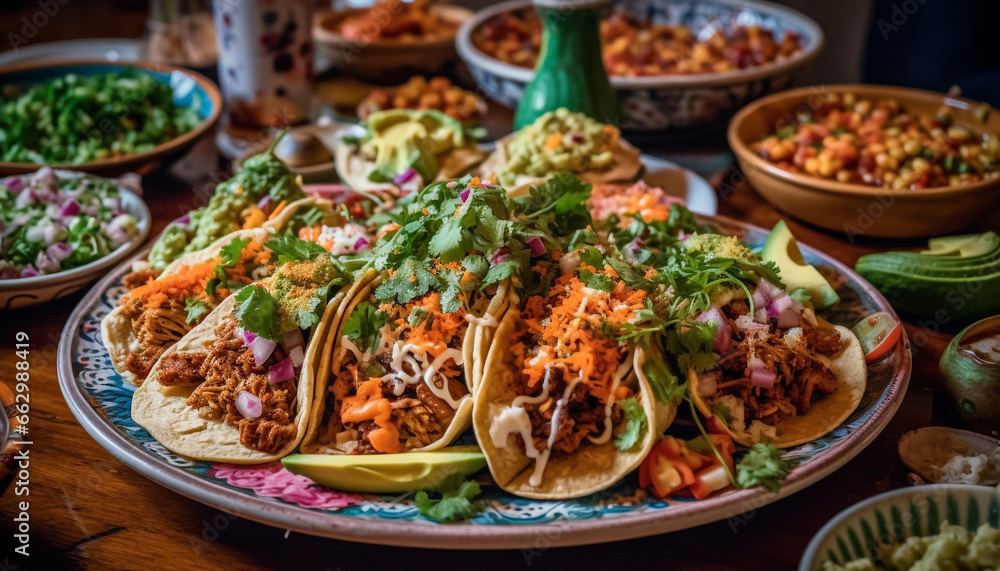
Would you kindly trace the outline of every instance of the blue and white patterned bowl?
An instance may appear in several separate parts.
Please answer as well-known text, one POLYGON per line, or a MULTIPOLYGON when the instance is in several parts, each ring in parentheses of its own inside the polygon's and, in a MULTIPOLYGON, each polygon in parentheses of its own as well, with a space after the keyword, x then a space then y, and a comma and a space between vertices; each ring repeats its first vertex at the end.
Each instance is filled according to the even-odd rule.
POLYGON ((903 542, 910 537, 921 537, 938 534, 943 521, 974 531, 985 522, 1000 529, 1000 491, 990 487, 970 485, 938 484, 893 490, 860 502, 840 513, 822 528, 811 541, 800 563, 799 571, 821 571, 826 560, 841 565, 856 559, 871 558, 874 562, 890 546, 903 542))
MULTIPOLYGON (((823 32, 813 20, 793 10, 767 2, 740 0, 637 0, 629 5, 630 11, 647 14, 656 22, 680 23, 696 30, 712 25, 721 25, 725 30, 740 25, 756 24, 775 31, 780 36, 786 31, 796 32, 801 36, 802 49, 787 59, 772 64, 719 73, 638 77, 611 77, 611 84, 616 88, 622 107, 621 128, 634 131, 669 132, 701 131, 722 126, 736 110, 751 101, 770 93, 789 88, 804 69, 819 53, 824 43, 823 32)), ((460 28, 456 40, 458 52, 468 66, 480 89, 491 98, 509 107, 516 107, 535 71, 502 62, 483 53, 474 46, 471 39, 473 32, 487 20, 503 12, 523 10, 531 6, 530 0, 510 0, 480 11, 460 28)))
MULTIPOLYGON (((131 70, 150 75, 159 82, 168 84, 172 87, 175 104, 194 109, 202 121, 196 128, 159 145, 147 152, 126 155, 78 164, 50 164, 54 168, 80 171, 107 176, 116 176, 133 171, 143 174, 166 165, 170 160, 175 159, 213 128, 222 110, 221 94, 215 84, 204 76, 186 69, 165 64, 141 62, 110 62, 103 60, 68 60, 51 62, 31 62, 0 67, 0 87, 8 85, 31 86, 72 73, 83 76, 89 76, 131 70)), ((30 163, 0 162, 0 176, 33 172, 45 165, 30 163)))

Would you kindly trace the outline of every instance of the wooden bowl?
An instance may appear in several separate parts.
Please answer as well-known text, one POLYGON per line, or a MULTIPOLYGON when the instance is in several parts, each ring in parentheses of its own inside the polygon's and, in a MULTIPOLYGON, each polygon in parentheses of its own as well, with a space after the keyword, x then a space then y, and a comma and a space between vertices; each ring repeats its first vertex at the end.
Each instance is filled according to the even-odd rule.
MULTIPOLYGON (((368 9, 357 9, 337 12, 326 12, 315 15, 313 27, 313 38, 320 55, 336 69, 347 75, 382 84, 397 84, 414 75, 434 76, 440 73, 445 66, 458 60, 454 34, 441 39, 411 41, 379 40, 368 42, 348 40, 337 31, 341 22, 348 17, 363 13, 368 9)), ((435 5, 429 9, 444 20, 454 24, 456 28, 472 16, 472 11, 457 6, 435 5)))
MULTIPOLYGON (((851 92, 860 97, 875 98, 894 98, 909 112, 935 114, 946 98, 944 94, 908 88, 873 85, 836 85, 798 88, 770 95, 746 106, 733 117, 728 129, 728 140, 741 168, 752 186, 766 199, 779 209, 799 219, 823 228, 845 233, 848 237, 861 236, 907 238, 945 235, 970 226, 992 212, 1000 203, 1000 178, 966 185, 928 188, 920 190, 895 190, 850 183, 789 172, 755 154, 748 145, 775 131, 778 122, 794 116, 796 110, 814 108, 823 94, 851 92)), ((976 120, 972 111, 979 103, 959 98, 952 98, 957 104, 968 106, 968 111, 954 109, 955 124, 980 132, 1000 134, 1000 114, 992 113, 984 124, 976 120)))
MULTIPOLYGON (((202 75, 183 68, 165 64, 142 62, 110 62, 102 60, 68 60, 53 62, 36 62, 0 67, 0 86, 11 84, 33 85, 71 73, 84 76, 89 76, 135 69, 152 76, 158 81, 172 85, 175 101, 184 106, 195 107, 202 121, 196 128, 161 144, 147 152, 124 155, 77 164, 49 164, 52 168, 81 171, 104 176, 116 176, 129 172, 147 173, 166 165, 172 160, 178 158, 198 140, 210 131, 218 119, 222 109, 221 95, 215 84, 202 75)), ((0 176, 33 172, 45 165, 33 163, 0 162, 0 176)))

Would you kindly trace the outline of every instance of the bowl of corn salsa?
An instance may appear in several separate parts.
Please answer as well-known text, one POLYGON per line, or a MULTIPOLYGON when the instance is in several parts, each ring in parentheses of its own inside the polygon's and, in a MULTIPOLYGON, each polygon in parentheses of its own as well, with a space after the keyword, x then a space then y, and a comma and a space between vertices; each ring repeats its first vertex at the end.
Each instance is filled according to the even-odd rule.
POLYGON ((1000 205, 1000 116, 984 104, 955 96, 909 88, 872 85, 809 86, 773 94, 742 108, 731 120, 727 138, 742 170, 752 186, 778 208, 806 222, 848 235, 904 238, 942 235, 974 225, 1000 205))
MULTIPOLYGON (((770 3, 739 0, 639 0, 607 9, 601 24, 603 62, 622 105, 621 129, 640 132, 698 133, 721 127, 740 106, 760 96, 790 86, 822 49, 824 36, 817 23, 793 10, 770 3)), ((541 26, 530 0, 511 0, 481 10, 460 28, 456 41, 457 49, 481 89, 494 100, 515 108, 532 76, 541 47, 541 26)))

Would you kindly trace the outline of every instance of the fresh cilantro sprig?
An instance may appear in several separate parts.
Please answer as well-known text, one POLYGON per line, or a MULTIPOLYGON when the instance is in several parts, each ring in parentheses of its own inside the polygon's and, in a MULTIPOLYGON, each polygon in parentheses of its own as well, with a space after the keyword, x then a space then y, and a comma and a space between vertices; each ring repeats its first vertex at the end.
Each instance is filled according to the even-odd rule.
POLYGON ((203 300, 195 296, 191 296, 186 299, 185 307, 186 315, 186 322, 190 324, 194 322, 209 310, 208 304, 203 300))
POLYGON ((798 462, 782 458, 781 452, 774 444, 761 442, 756 444, 745 453, 736 466, 736 478, 738 486, 742 488, 751 488, 762 485, 766 486, 771 492, 778 492, 782 482, 798 462))
POLYGON ((379 332, 389 319, 389 315, 379 310, 366 301, 358 306, 344 324, 343 332, 349 339, 355 343, 362 352, 369 351, 378 345, 379 332))
POLYGON ((462 474, 456 473, 444 479, 437 489, 435 495, 441 497, 431 498, 427 491, 418 491, 414 499, 414 503, 422 516, 427 517, 439 523, 444 523, 474 517, 480 512, 481 508, 475 500, 481 493, 480 484, 471 480, 465 480, 462 474))
POLYGON ((290 262, 315 259, 318 256, 327 252, 323 247, 316 243, 300 239, 289 231, 287 233, 273 237, 266 242, 266 248, 278 255, 278 264, 282 265, 290 262))
POLYGON ((615 437, 614 444, 617 449, 623 451, 627 451, 633 448, 639 441, 648 424, 647 418, 644 410, 641 404, 633 397, 616 402, 622 407, 625 418, 625 429, 615 437))
POLYGON ((265 288, 257 286, 252 286, 241 289, 236 295, 236 299, 239 304, 236 310, 236 314, 240 327, 272 341, 279 341, 282 337, 279 324, 280 320, 278 313, 278 302, 265 288))

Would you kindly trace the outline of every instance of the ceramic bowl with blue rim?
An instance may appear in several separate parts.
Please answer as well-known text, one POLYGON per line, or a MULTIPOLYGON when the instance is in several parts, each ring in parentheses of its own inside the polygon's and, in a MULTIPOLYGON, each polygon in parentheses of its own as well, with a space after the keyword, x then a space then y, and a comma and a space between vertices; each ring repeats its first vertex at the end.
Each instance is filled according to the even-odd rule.
MULTIPOLYGON (((201 121, 197 127, 158 145, 147 152, 129 154, 77 164, 49 164, 54 168, 82 171, 107 176, 115 176, 130 172, 147 173, 167 165, 171 161, 178 158, 197 141, 212 129, 219 118, 222 108, 222 102, 219 90, 214 83, 202 75, 183 68, 164 64, 147 62, 110 62, 102 60, 68 60, 51 62, 32 62, 0 67, 0 89, 6 89, 10 86, 23 89, 71 74, 90 76, 112 73, 137 73, 151 76, 158 82, 170 85, 174 102, 181 106, 193 109, 201 121)), ((35 163, 9 162, 0 161, 0 176, 32 172, 45 165, 35 163)))
POLYGON ((821 571, 827 561, 840 566, 861 559, 867 559, 874 562, 885 561, 893 547, 912 537, 926 537, 940 534, 944 522, 962 527, 974 534, 983 523, 1000 530, 1000 490, 985 486, 950 484, 938 484, 899 489, 884 493, 860 502, 841 512, 821 529, 810 543, 800 563, 799 571, 821 571))
MULTIPOLYGON (((630 12, 648 15, 652 22, 682 24, 694 30, 721 26, 725 29, 743 25, 757 25, 774 31, 779 39, 786 32, 795 32, 801 37, 801 49, 790 57, 771 64, 715 73, 634 77, 614 76, 610 78, 621 103, 622 115, 619 127, 636 133, 649 132, 693 135, 722 128, 735 111, 747 103, 770 93, 789 88, 822 49, 825 40, 821 28, 811 19, 791 9, 767 2, 742 0, 636 0, 628 4, 630 12)), ((478 50, 471 38, 486 21, 500 14, 531 9, 531 0, 511 0, 481 10, 461 27, 456 38, 458 53, 465 62, 479 87, 487 96, 508 107, 516 107, 534 74, 533 70, 502 62, 478 50)))

